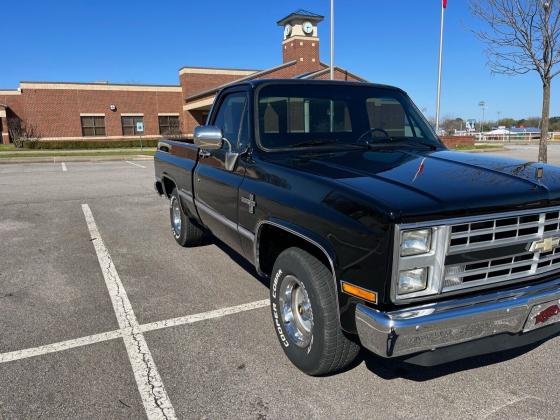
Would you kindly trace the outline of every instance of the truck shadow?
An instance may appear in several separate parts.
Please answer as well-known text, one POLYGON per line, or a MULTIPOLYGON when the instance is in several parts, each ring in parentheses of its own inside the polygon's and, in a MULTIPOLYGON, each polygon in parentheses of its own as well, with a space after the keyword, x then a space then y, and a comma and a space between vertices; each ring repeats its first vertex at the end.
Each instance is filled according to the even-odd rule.
MULTIPOLYGON (((462 359, 456 361, 434 366, 425 366, 417 365, 396 359, 386 359, 375 355, 365 349, 361 350, 355 361, 345 368, 342 372, 348 372, 358 367, 363 363, 368 370, 380 378, 387 380, 392 380, 400 378, 418 382, 424 382, 448 375, 504 362, 515 358, 535 349, 553 337, 549 337, 535 343, 513 349, 462 359)), ((269 279, 259 275, 252 264, 227 245, 214 237, 207 237, 202 245, 215 245, 237 264, 267 288, 270 284, 269 279)), ((336 376, 340 371, 328 376, 336 376)))
POLYGON ((544 340, 525 346, 509 350, 462 359, 456 361, 434 366, 422 366, 413 364, 398 360, 389 360, 375 355, 364 349, 361 351, 359 356, 355 362, 349 369, 356 367, 362 363, 364 363, 367 369, 378 376, 383 379, 389 380, 401 378, 419 382, 427 381, 448 375, 504 362, 518 357, 535 349, 550 339, 544 339, 544 340))
POLYGON ((268 288, 270 283, 269 279, 259 275, 253 265, 249 262, 242 256, 235 251, 226 244, 222 242, 217 238, 212 236, 207 236, 201 245, 215 245, 245 271, 252 276, 261 283, 268 288))

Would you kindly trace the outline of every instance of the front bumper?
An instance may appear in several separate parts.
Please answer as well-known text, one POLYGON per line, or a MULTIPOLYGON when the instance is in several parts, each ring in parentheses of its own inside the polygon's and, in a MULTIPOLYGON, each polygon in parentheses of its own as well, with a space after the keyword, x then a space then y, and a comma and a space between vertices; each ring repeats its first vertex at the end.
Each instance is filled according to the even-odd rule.
POLYGON ((383 357, 398 357, 437 349, 501 334, 519 335, 523 333, 530 313, 536 305, 548 303, 560 305, 560 277, 543 283, 530 285, 510 290, 485 293, 478 296, 461 298, 403 309, 391 312, 382 312, 361 304, 356 305, 356 324, 361 344, 374 353, 383 357))

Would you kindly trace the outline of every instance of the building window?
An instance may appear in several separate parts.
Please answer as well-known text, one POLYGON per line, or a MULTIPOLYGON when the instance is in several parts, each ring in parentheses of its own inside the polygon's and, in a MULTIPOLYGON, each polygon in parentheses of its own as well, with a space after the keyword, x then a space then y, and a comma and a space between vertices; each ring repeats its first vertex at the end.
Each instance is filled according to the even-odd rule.
POLYGON ((159 131, 161 135, 173 135, 180 134, 179 121, 179 116, 159 116, 159 131))
POLYGON ((139 135, 143 134, 143 131, 137 131, 137 123, 143 123, 143 116, 121 116, 122 125, 122 129, 123 135, 139 135))
POLYGON ((105 136, 106 132, 105 131, 105 116, 81 116, 82 136, 105 136))

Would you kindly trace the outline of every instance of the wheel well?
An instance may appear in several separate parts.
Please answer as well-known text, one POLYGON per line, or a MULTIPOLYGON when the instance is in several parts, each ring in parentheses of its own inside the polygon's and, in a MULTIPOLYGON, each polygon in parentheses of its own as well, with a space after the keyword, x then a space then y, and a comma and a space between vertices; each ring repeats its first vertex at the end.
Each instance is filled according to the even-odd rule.
POLYGON ((165 195, 170 199, 171 193, 176 186, 174 182, 170 179, 166 177, 164 177, 163 176, 162 181, 164 188, 165 195))
POLYGON ((331 264, 327 256, 318 246, 307 240, 297 235, 276 226, 268 224, 263 224, 259 232, 258 241, 258 262, 260 271, 269 276, 271 275, 273 266, 278 256, 282 251, 291 247, 298 247, 308 252, 324 264, 332 272, 331 264))

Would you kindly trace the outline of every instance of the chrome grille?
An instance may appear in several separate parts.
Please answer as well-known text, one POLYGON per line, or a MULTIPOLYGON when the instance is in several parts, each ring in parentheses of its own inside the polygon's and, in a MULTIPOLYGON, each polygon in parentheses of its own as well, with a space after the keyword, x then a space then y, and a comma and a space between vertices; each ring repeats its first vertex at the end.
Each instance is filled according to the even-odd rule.
POLYGON ((444 282, 443 283, 443 292, 450 291, 467 287, 474 287, 509 280, 519 279, 525 277, 542 274, 554 270, 560 269, 560 247, 547 253, 535 253, 529 252, 516 255, 509 257, 503 257, 487 260, 446 266, 444 282))
POLYGON ((526 277, 544 274, 556 270, 560 270, 560 247, 545 252, 528 250, 534 241, 540 241, 544 238, 560 237, 560 212, 557 208, 538 211, 502 215, 496 218, 481 219, 451 224, 447 255, 461 254, 462 263, 446 264, 441 292, 446 292, 473 287, 477 287, 500 282, 519 280, 526 277), (491 254, 496 250, 500 254, 506 253, 506 256, 493 257, 484 253, 491 254), (510 256, 504 251, 508 246, 512 249, 510 256))
POLYGON ((505 217, 487 220, 482 220, 452 225, 449 245, 448 254, 462 253, 479 249, 491 248, 535 240, 547 236, 553 236, 560 233, 560 211, 555 211, 544 212, 505 217))

